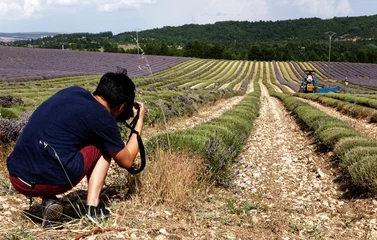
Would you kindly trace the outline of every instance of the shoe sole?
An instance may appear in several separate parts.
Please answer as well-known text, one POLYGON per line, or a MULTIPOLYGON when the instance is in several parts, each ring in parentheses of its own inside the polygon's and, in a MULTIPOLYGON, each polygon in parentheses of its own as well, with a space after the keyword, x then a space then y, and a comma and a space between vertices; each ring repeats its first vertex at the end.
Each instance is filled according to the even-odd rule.
POLYGON ((42 227, 45 227, 48 222, 53 221, 59 220, 62 214, 63 210, 63 206, 57 203, 53 203, 45 208, 44 212, 43 217, 42 227))

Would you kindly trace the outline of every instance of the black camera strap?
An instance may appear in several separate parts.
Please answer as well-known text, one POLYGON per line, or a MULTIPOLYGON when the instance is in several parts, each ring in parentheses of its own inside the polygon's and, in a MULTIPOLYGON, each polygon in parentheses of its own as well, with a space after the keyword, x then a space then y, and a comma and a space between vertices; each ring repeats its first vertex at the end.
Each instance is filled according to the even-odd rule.
POLYGON ((138 131, 135 130, 135 127, 137 122, 139 118, 139 114, 140 110, 141 109, 137 108, 137 113, 133 120, 132 120, 130 124, 129 124, 126 122, 124 122, 124 125, 129 128, 131 132, 130 131, 129 137, 127 143, 128 143, 133 133, 137 135, 137 139, 140 155, 141 163, 139 168, 137 169, 136 169, 132 167, 126 170, 131 174, 137 174, 144 170, 145 166, 146 166, 145 149, 143 144, 142 139, 138 131))

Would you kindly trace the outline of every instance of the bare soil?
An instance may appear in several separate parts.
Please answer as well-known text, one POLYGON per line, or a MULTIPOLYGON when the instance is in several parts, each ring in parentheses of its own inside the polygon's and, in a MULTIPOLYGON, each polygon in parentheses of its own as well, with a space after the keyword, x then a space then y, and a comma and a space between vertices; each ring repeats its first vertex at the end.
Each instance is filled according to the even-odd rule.
MULTIPOLYGON (((244 150, 236 160, 233 166, 234 180, 229 188, 210 187, 203 189, 198 188, 189 203, 182 206, 174 206, 155 202, 147 205, 143 203, 137 195, 126 198, 110 198, 112 213, 112 221, 101 230, 97 228, 75 223, 52 229, 40 229, 39 225, 22 216, 22 210, 27 210, 29 206, 26 198, 18 194, 0 196, 0 234, 9 239, 10 232, 17 236, 23 236, 20 227, 31 229, 31 239, 116 239, 285 239, 377 239, 376 202, 374 194, 361 192, 350 183, 345 175, 338 169, 336 155, 318 143, 304 126, 298 125, 293 117, 279 100, 270 96, 265 87, 261 85, 262 92, 260 114, 254 123, 254 127, 248 139, 244 150)), ((163 130, 168 131, 181 128, 187 128, 216 117, 239 102, 243 97, 238 97, 218 102, 213 106, 201 110, 194 116, 185 120, 171 122, 158 129, 145 129, 144 133, 146 137, 163 130)), ((336 112, 312 103, 319 108, 348 121, 353 125, 359 127, 362 121, 349 119, 336 112)), ((364 125, 366 129, 377 127, 364 125)))

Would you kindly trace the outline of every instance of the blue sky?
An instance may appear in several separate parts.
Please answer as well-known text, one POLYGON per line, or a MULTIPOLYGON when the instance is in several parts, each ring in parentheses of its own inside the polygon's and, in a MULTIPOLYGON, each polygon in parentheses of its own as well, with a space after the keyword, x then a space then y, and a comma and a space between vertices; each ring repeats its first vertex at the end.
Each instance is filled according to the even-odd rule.
POLYGON ((377 0, 372 0, 0 0, 0 32, 43 32, 41 31, 70 33, 77 32, 88 32, 95 33, 107 31, 111 31, 115 34, 123 32, 160 28, 164 26, 178 26, 192 23, 199 24, 214 23, 218 21, 236 20, 245 21, 273 20, 271 21, 314 17, 318 17, 323 19, 346 16, 361 16, 377 14, 377 0))

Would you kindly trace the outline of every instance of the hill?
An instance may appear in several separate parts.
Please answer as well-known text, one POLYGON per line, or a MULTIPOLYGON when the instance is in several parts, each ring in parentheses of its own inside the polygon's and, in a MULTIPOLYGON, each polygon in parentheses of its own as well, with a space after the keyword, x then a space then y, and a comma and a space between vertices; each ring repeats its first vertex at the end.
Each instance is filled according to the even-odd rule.
MULTIPOLYGON (((375 39, 377 36, 377 14, 371 16, 349 17, 338 17, 323 20, 318 18, 298 19, 294 20, 274 21, 260 21, 256 22, 240 21, 227 21, 201 25, 195 24, 191 24, 175 27, 168 26, 161 28, 142 31, 139 32, 139 37, 145 41, 151 41, 149 40, 168 42, 178 44, 185 44, 192 41, 202 41, 214 43, 232 43, 236 41, 240 43, 266 42, 275 42, 296 40, 300 41, 305 40, 327 40, 326 31, 332 31, 337 32, 333 40, 375 39)), ((120 42, 132 42, 136 32, 126 32, 114 36, 113 40, 120 42)))

